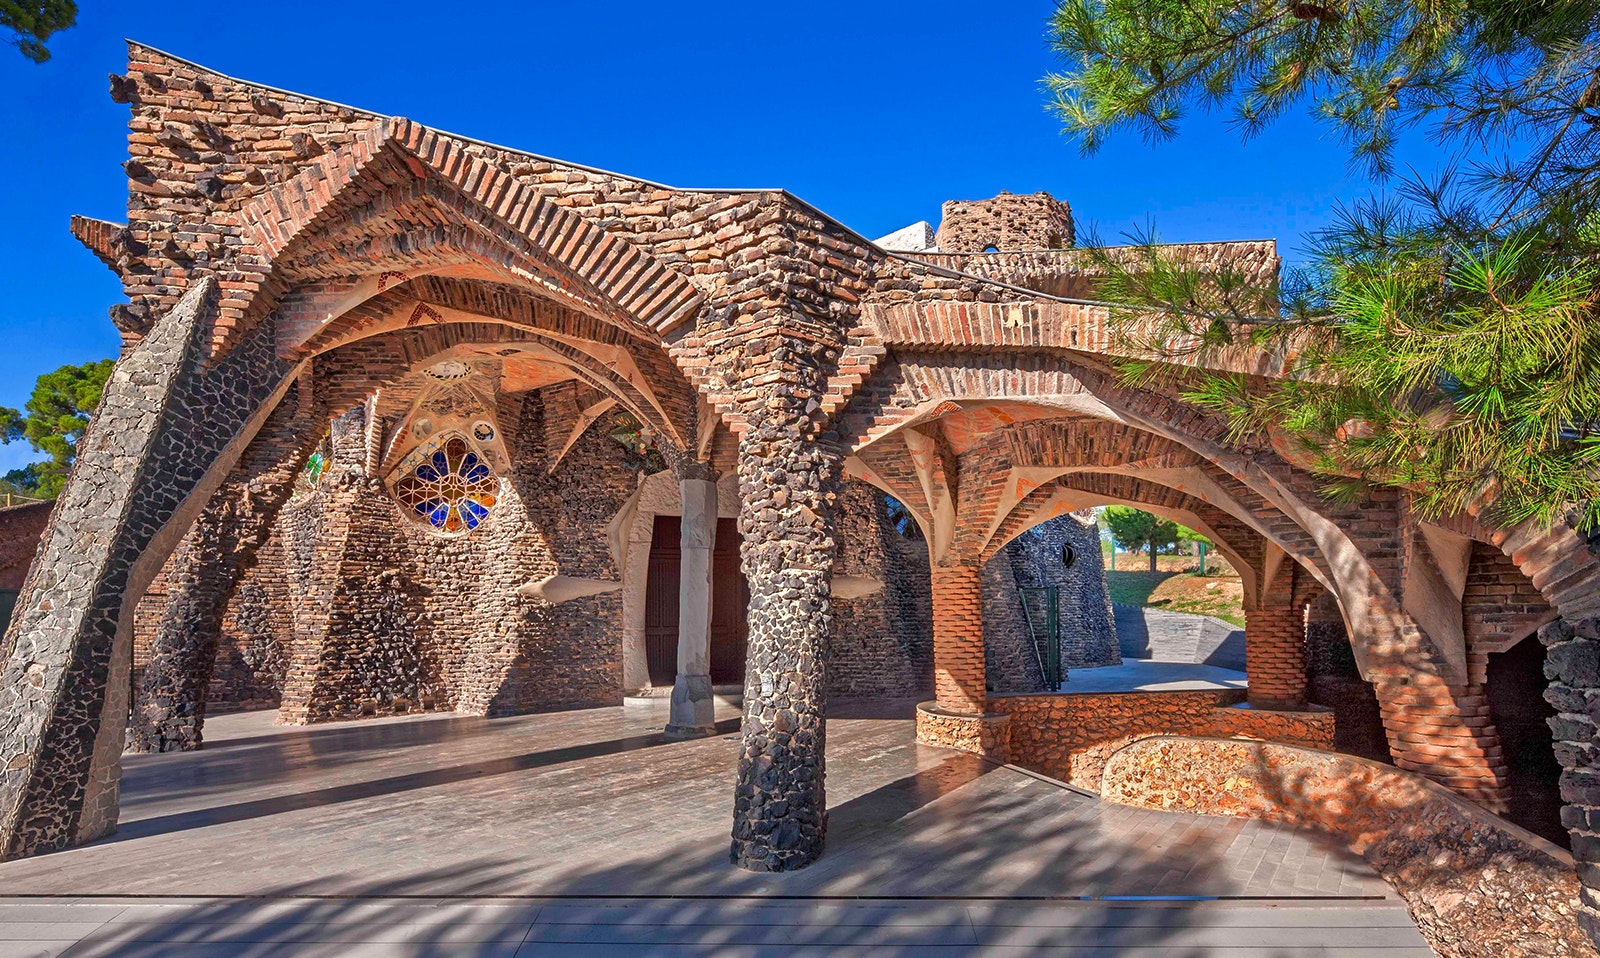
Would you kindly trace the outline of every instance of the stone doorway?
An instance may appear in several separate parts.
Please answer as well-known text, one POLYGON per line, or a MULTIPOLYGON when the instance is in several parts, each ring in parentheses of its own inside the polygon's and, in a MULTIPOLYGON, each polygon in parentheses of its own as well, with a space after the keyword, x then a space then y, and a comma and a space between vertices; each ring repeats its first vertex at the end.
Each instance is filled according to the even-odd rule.
MULTIPOLYGON (((681 517, 657 514, 654 519, 646 581, 645 624, 646 657, 651 685, 671 688, 676 675, 679 610, 680 547, 681 517)), ((712 559, 712 614, 710 630, 710 675, 714 685, 743 684, 747 634, 748 587, 739 565, 739 535, 735 518, 721 518, 718 524, 712 559)))

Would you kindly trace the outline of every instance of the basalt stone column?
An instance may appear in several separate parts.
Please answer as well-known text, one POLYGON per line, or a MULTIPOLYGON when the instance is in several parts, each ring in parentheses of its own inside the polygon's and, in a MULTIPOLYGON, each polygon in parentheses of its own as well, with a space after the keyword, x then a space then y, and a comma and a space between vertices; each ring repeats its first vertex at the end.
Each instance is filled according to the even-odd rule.
POLYGON ((949 712, 979 714, 985 711, 987 699, 985 655, 980 578, 980 569, 974 566, 935 567, 930 571, 933 605, 933 640, 935 679, 935 700, 938 707, 949 712))
POLYGON ((1553 733, 1555 754, 1563 769, 1559 785, 1564 806, 1560 817, 1572 836, 1572 851, 1581 885, 1578 920, 1590 938, 1600 944, 1600 750, 1595 746, 1600 737, 1596 716, 1600 716, 1600 618, 1586 618, 1573 621, 1558 620, 1542 627, 1537 635, 1547 651, 1544 673, 1549 683, 1544 697, 1559 713, 1549 721, 1553 733))
POLYGON ((808 438, 810 421, 802 410, 781 408, 752 419, 741 441, 739 454, 741 557, 750 592, 746 686, 731 855, 733 863, 757 871, 786 871, 807 865, 822 852, 826 821, 824 771, 826 663, 831 626, 830 599, 832 569, 837 549, 834 534, 843 456, 833 444, 808 438))
POLYGON ((714 700, 709 672, 710 660, 709 647, 712 610, 712 560, 718 516, 717 489, 714 478, 684 476, 680 481, 682 512, 680 543, 681 556, 677 672, 671 697, 669 721, 664 732, 671 738, 688 738, 715 734, 714 700))
POLYGON ((298 388, 282 401, 196 522, 171 562, 173 582, 136 698, 127 747, 132 751, 159 752, 200 749, 207 696, 226 607, 242 578, 255 564, 257 551, 270 535, 272 525, 294 488, 296 478, 327 426, 326 416, 307 376, 301 378, 298 388))
POLYGON ((208 355, 216 281, 203 277, 116 365, 57 506, 0 651, 0 858, 15 858, 98 838, 115 830, 121 755, 125 739, 132 653, 132 610, 137 600, 281 395, 293 370, 276 356, 270 319, 247 332, 222 356, 208 355))
POLYGON ((1249 702, 1253 708, 1291 711, 1304 709, 1306 704, 1305 618, 1303 609, 1294 607, 1250 608, 1246 614, 1246 661, 1249 702))

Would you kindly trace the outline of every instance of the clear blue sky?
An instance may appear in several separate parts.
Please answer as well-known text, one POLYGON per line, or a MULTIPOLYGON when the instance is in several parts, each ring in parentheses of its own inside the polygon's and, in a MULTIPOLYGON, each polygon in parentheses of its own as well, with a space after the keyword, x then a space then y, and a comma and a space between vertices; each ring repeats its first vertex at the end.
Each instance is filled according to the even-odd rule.
MULTIPOLYGON (((1299 115, 1245 146, 1218 116, 1194 115, 1177 141, 1151 148, 1130 135, 1083 159, 1046 111, 1039 80, 1054 64, 1044 39, 1050 0, 761 3, 561 2, 439 3, 279 0, 267 5, 151 6, 83 3, 78 26, 52 39, 53 59, 38 67, 0 46, 0 183, 5 183, 5 225, 0 240, 0 405, 22 406, 37 375, 60 365, 115 355, 119 341, 105 313, 122 296, 119 282, 66 232, 73 212, 123 221, 126 107, 109 101, 107 74, 124 70, 126 36, 232 75, 389 114, 494 142, 685 187, 785 187, 871 238, 924 218, 937 224, 941 200, 1044 190, 1071 202, 1077 218, 1109 238, 1150 218, 1170 242, 1274 237, 1291 257, 1301 235, 1327 223, 1334 203, 1369 189, 1336 142, 1299 115)), ((0 471, 38 457, 24 443, 0 448, 0 471)))

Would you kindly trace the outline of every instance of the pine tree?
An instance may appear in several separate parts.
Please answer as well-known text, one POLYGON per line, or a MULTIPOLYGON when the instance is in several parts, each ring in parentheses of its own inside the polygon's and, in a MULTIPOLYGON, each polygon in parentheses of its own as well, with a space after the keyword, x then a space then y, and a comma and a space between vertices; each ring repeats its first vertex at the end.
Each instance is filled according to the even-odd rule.
POLYGON ((1226 414, 1236 440, 1264 439, 1321 474, 1338 493, 1377 482, 1412 489, 1425 516, 1478 510, 1501 522, 1562 520, 1592 531, 1600 514, 1600 103, 1600 2, 1457 0, 1441 3, 1285 3, 1194 0, 1062 0, 1051 24, 1064 71, 1047 79, 1057 113, 1087 152, 1118 130, 1132 127, 1154 141, 1170 139, 1187 111, 1197 105, 1226 110, 1247 138, 1299 104, 1336 130, 1380 184, 1392 177, 1394 143, 1402 132, 1423 127, 1453 160, 1436 180, 1404 180, 1390 194, 1347 204, 1335 226, 1311 238, 1311 265, 1268 289, 1224 268, 1202 273, 1173 260, 1151 232, 1132 235, 1132 249, 1093 254, 1127 345, 1150 358, 1125 367, 1135 380, 1166 380, 1190 400, 1226 414), (1187 371, 1170 362, 1181 354, 1202 359, 1248 343, 1290 357, 1284 380, 1187 371))

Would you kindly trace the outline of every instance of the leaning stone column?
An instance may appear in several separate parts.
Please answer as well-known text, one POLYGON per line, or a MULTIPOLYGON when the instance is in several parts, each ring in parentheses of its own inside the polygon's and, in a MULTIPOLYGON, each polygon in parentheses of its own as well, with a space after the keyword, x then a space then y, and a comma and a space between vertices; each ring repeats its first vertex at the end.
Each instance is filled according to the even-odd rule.
POLYGON ((210 352, 216 281, 203 277, 114 368, 52 518, 0 652, 0 858, 15 858, 99 838, 115 830, 122 754, 129 706, 133 606, 284 391, 294 370, 275 355, 273 321, 263 320, 220 357, 210 352))
POLYGON ((803 867, 821 855, 827 812, 824 789, 825 698, 832 570, 836 552, 835 525, 842 457, 834 443, 811 438, 813 424, 808 413, 784 404, 777 410, 758 410, 741 439, 739 453, 741 557, 750 592, 746 686, 731 855, 733 863, 756 871, 782 871, 803 867))
POLYGON ((162 752, 201 748, 207 694, 226 607, 241 580, 255 563, 255 557, 328 423, 308 377, 302 377, 297 391, 280 404, 190 531, 172 560, 173 589, 151 645, 151 656, 137 691, 128 744, 131 751, 162 752))
POLYGON ((685 474, 680 480, 682 511, 680 543, 679 623, 676 679, 671 696, 669 720, 665 730, 669 738, 690 738, 715 734, 714 700, 709 672, 709 644, 712 609, 712 560, 718 516, 717 489, 714 475, 706 468, 702 474, 685 474))
POLYGON ((1271 608, 1252 608, 1247 610, 1245 635, 1248 700, 1253 708, 1286 711, 1304 710, 1306 702, 1305 615, 1303 609, 1286 606, 1271 608))

